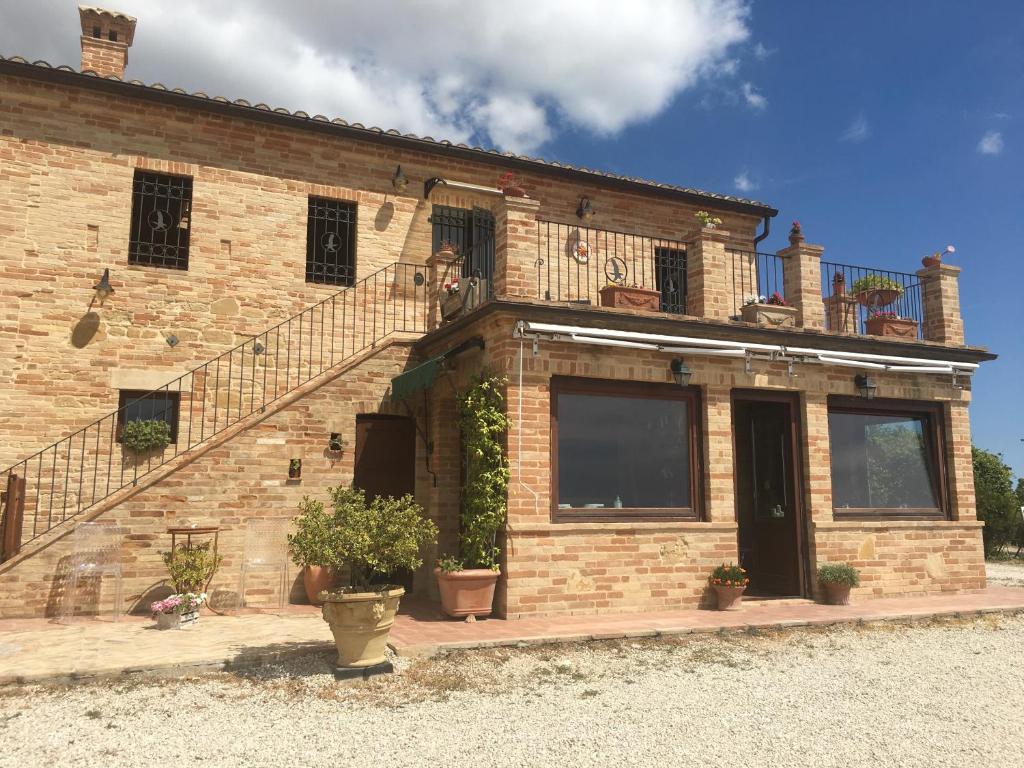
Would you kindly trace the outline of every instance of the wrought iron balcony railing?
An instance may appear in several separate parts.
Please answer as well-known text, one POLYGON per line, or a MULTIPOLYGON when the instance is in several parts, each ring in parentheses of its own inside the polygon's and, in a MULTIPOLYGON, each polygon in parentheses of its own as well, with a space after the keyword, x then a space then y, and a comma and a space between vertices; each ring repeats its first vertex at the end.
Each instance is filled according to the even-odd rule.
POLYGON ((826 329, 837 333, 860 334, 870 333, 869 322, 874 317, 911 321, 917 326, 907 331, 914 338, 923 338, 923 310, 921 288, 917 275, 897 271, 876 269, 822 261, 821 266, 822 292, 825 309, 826 329))

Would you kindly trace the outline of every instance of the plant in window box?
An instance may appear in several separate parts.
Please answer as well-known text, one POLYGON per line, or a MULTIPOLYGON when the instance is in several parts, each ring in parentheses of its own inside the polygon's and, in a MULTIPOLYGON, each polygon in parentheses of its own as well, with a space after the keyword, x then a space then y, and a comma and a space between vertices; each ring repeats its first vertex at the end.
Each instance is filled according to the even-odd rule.
POLYGON ((322 502, 305 496, 299 504, 300 515, 293 520, 297 531, 287 536, 289 552, 294 563, 303 570, 303 583, 309 604, 320 605, 323 601, 322 593, 333 588, 336 582, 336 574, 331 564, 336 550, 334 519, 333 515, 327 513, 322 502))
POLYGON ((330 488, 334 512, 330 542, 331 554, 329 564, 339 571, 347 570, 350 579, 348 587, 323 594, 322 616, 329 625, 336 642, 339 668, 366 668, 384 663, 388 637, 404 588, 380 582, 397 570, 414 570, 422 564, 421 550, 436 541, 437 529, 433 522, 424 517, 422 509, 409 494, 401 498, 379 497, 368 503, 364 492, 358 488, 330 488))
POLYGON ((166 421, 157 419, 142 419, 131 421, 124 425, 122 432, 122 445, 137 454, 144 454, 166 448, 171 443, 171 435, 170 426, 166 421))
POLYGON ((784 328, 794 328, 800 311, 789 305, 783 297, 776 291, 770 296, 750 296, 746 298, 741 309, 741 317, 744 321, 754 323, 761 327, 784 328))
POLYGON ((749 582, 745 569, 735 564, 722 564, 714 569, 709 580, 710 584, 716 595, 718 610, 739 610, 741 606, 742 595, 749 582))
POLYGON ((448 616, 471 619, 491 614, 496 581, 500 575, 499 562, 502 553, 497 541, 506 519, 509 470, 502 440, 509 426, 501 390, 505 380, 484 374, 479 377, 458 398, 459 424, 464 452, 465 480, 461 495, 459 549, 458 556, 446 555, 440 559, 435 569, 443 610, 448 616))
POLYGON ((162 600, 153 602, 150 607, 152 616, 157 622, 157 628, 161 630, 178 629, 193 624, 198 621, 200 608, 207 598, 205 592, 197 593, 188 592, 181 594, 173 594, 162 600))
POLYGON ((908 318, 901 318, 896 312, 884 311, 871 313, 865 322, 865 330, 868 335, 887 336, 916 339, 918 330, 918 322, 908 318))
POLYGON ((837 563, 833 564, 824 564, 818 568, 817 573, 818 581, 825 590, 826 602, 831 605, 848 605, 850 601, 850 593, 851 589, 860 585, 860 575, 857 569, 845 563, 837 563))
POLYGON ((889 277, 875 273, 868 273, 853 282, 850 291, 859 303, 876 313, 883 307, 889 306, 900 298, 904 293, 904 287, 895 280, 889 277))

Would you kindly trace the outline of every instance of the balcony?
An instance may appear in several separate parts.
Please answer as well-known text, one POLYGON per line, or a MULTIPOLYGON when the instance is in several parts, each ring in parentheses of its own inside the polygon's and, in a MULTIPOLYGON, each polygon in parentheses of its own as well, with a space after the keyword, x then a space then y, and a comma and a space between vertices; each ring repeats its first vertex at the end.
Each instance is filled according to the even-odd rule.
POLYGON ((870 268, 822 260, 823 247, 805 243, 800 232, 791 235, 789 246, 773 254, 735 247, 730 232, 704 227, 683 240, 591 226, 585 222, 568 223, 539 218, 537 200, 505 197, 496 216, 495 238, 482 251, 463 254, 434 254, 434 276, 441 306, 439 323, 464 314, 492 298, 518 300, 581 309, 589 308, 713 320, 729 324, 752 324, 783 329, 803 329, 850 336, 882 336, 911 341, 929 341, 952 345, 963 345, 957 283, 959 268, 938 263, 913 273, 870 268), (446 289, 454 277, 460 286, 455 300, 446 289))

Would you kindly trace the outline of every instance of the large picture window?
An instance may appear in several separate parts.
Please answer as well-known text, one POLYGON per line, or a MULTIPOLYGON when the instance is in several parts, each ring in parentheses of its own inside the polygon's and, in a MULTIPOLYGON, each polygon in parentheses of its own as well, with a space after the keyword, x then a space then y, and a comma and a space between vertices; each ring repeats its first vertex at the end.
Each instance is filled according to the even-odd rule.
POLYGON ((873 404, 869 407, 852 404, 829 403, 829 422, 833 506, 837 516, 914 517, 940 517, 944 514, 942 453, 939 410, 927 406, 919 408, 898 404, 873 404))
POLYGON ((557 378, 552 383, 552 453, 554 512, 556 519, 617 519, 622 517, 697 518, 698 401, 696 391, 665 385, 644 385, 557 378))

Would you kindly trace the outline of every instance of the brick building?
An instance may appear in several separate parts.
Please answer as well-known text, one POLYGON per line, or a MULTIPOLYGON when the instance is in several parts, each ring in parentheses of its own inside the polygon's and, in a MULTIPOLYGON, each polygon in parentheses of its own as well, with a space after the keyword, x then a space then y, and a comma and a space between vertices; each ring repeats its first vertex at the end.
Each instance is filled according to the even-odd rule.
MULTIPOLYGON (((981 525, 975 518, 968 413, 971 373, 992 354, 964 343, 955 267, 939 262, 911 274, 831 263, 796 230, 779 254, 757 252, 777 211, 763 203, 576 168, 124 79, 136 21, 122 14, 82 6, 82 70, 0 58, 0 337, 7 355, 0 377, 0 466, 9 466, 0 572, 0 617, 53 615, 66 599, 75 528, 83 520, 105 520, 125 528, 124 579, 128 608, 140 608, 163 580, 169 527, 185 522, 218 527, 223 563, 213 593, 237 590, 247 520, 293 516, 300 498, 353 482, 379 493, 413 492, 441 530, 440 550, 454 550, 459 505, 460 455, 454 392, 485 368, 506 378, 511 476, 504 566, 496 600, 502 615, 612 612, 699 604, 712 566, 734 559, 749 568, 754 594, 813 597, 818 563, 848 561, 863 570, 861 597, 983 588, 981 525), (168 421, 173 441, 161 452, 140 458, 119 442, 125 424, 143 417, 168 421), (422 385, 402 400, 392 397, 392 379, 415 369, 422 385), (790 308, 745 302, 778 292, 790 308), (453 300, 444 288, 457 275, 462 288, 453 300), (722 220, 702 227, 699 210, 722 220), (301 477, 288 477, 294 459, 301 460, 301 477)), ((415 577, 416 592, 429 598, 435 590, 428 566, 415 577)))

